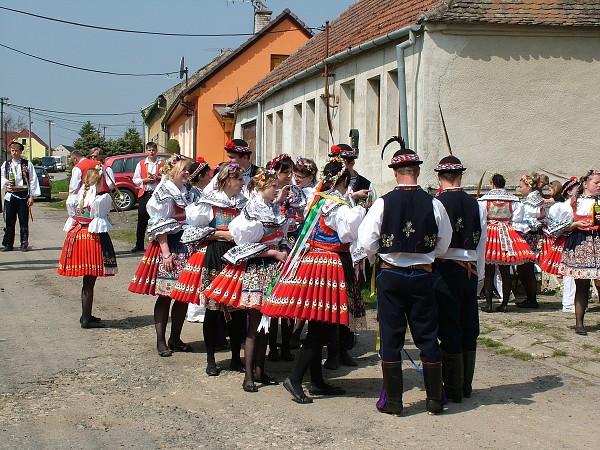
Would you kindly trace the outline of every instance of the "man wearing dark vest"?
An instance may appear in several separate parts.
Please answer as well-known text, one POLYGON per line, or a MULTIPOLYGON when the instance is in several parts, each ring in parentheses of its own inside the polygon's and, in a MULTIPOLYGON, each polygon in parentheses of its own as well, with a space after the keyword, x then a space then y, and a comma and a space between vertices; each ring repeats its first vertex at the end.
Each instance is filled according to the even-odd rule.
POLYGON ((4 252, 13 250, 14 246, 16 221, 18 217, 20 228, 20 251, 27 251, 29 246, 29 221, 30 209, 33 204, 33 197, 41 194, 39 183, 35 170, 31 162, 21 158, 24 147, 21 143, 14 141, 9 144, 11 159, 3 163, 1 169, 1 191, 5 192, 4 199, 4 206, 6 227, 2 243, 4 252))
POLYGON ((434 278, 434 289, 438 312, 439 331, 438 336, 442 353, 442 374, 447 397, 454 402, 461 402, 463 397, 470 397, 475 366, 476 345, 479 332, 479 323, 477 297, 478 280, 483 280, 484 274, 486 239, 486 209, 480 207, 478 202, 461 188, 462 174, 465 169, 460 160, 451 155, 441 159, 435 170, 438 174, 440 189, 435 197, 445 206, 453 231, 449 249, 442 255, 438 255, 435 265, 434 278))
POLYGON ((437 314, 433 289, 432 265, 437 255, 445 253, 451 240, 452 228, 446 211, 442 204, 421 189, 417 182, 422 162, 414 151, 405 148, 404 139, 394 136, 383 147, 382 156, 389 143, 398 142, 401 148, 395 153, 388 167, 393 169, 397 185, 393 190, 376 200, 359 228, 359 243, 372 261, 377 254, 380 259, 380 269, 377 279, 377 303, 380 337, 380 351, 386 400, 378 408, 380 412, 399 415, 403 408, 402 350, 404 346, 406 329, 408 323, 415 345, 419 348, 422 361, 426 394, 426 409, 431 414, 443 412, 441 353, 437 339, 438 329, 437 314))
MULTIPOLYGON (((247 187, 250 180, 257 172, 258 166, 251 163, 250 158, 252 154, 252 150, 244 139, 234 139, 231 141, 227 141, 224 148, 227 155, 227 162, 239 164, 244 170, 243 178, 244 182, 244 188, 242 192, 247 198, 248 196, 247 187)), ((209 193, 215 190, 217 176, 216 174, 203 191, 209 193)))
POLYGON ((138 192, 138 220, 136 234, 136 245, 130 250, 133 252, 139 252, 144 251, 144 245, 149 217, 146 207, 147 203, 161 179, 161 170, 165 161, 160 161, 157 156, 158 148, 156 142, 148 142, 146 145, 147 158, 139 162, 135 169, 133 179, 133 183, 140 188, 138 192))

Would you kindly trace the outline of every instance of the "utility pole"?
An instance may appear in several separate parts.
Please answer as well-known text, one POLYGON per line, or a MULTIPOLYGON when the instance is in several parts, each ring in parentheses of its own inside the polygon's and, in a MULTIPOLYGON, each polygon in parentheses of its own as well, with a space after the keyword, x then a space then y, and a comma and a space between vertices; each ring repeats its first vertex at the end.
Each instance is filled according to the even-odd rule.
POLYGON ((4 97, 0 97, 0 160, 6 160, 8 155, 7 148, 6 136, 4 122, 4 104, 8 102, 9 98, 4 97))
POLYGON ((107 126, 103 126, 103 137, 106 138, 106 132, 107 126))
POLYGON ((29 123, 28 131, 29 133, 28 139, 29 137, 29 161, 33 160, 32 159, 32 145, 31 130, 32 126, 31 111, 31 107, 28 107, 29 123))
POLYGON ((52 120, 48 120, 49 132, 48 156, 52 156, 52 148, 51 131, 51 125, 55 124, 54 123, 52 120))

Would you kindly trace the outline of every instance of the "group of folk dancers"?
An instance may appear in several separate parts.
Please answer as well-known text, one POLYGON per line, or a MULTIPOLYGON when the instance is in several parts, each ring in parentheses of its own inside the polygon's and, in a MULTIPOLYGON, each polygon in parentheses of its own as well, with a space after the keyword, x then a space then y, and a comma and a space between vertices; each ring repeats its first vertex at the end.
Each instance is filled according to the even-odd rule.
MULTIPOLYGON (((310 371, 309 395, 342 395, 346 391, 323 380, 322 348, 337 336, 340 351, 347 351, 348 334, 365 326, 365 311, 356 269, 367 258, 376 276, 379 347, 383 373, 382 395, 376 405, 380 412, 399 415, 403 407, 402 353, 408 324, 422 361, 428 413, 443 412, 443 385, 447 397, 456 403, 471 395, 479 324, 477 298, 479 281, 485 282, 486 312, 493 312, 491 297, 495 264, 504 278, 510 265, 521 266, 527 297, 522 307, 535 307, 535 277, 528 287, 528 264, 537 261, 543 269, 575 278, 577 331, 584 334, 583 319, 591 280, 597 280, 600 263, 599 213, 592 213, 600 188, 600 174, 592 171, 570 185, 554 186, 554 204, 546 209, 541 193, 544 183, 536 173, 521 178, 522 203, 504 190, 505 179, 496 173, 491 179, 492 190, 477 201, 460 187, 465 168, 456 156, 444 157, 436 167, 441 187, 433 198, 418 186, 421 158, 395 136, 383 147, 400 144, 389 163, 398 186, 378 199, 371 183, 353 170, 356 153, 347 144, 334 145, 319 179, 315 162, 301 157, 295 163, 287 153, 274 158, 264 170, 250 163, 251 148, 240 138, 226 143, 228 159, 211 179, 209 164, 175 155, 164 164, 162 179, 147 202, 149 244, 129 286, 131 292, 157 296, 154 311, 157 354, 166 358, 175 351, 190 352, 193 348, 180 339, 189 303, 206 307, 203 325, 207 376, 218 376, 221 370, 215 360, 220 316, 225 317, 230 339, 230 369, 244 372, 243 391, 258 392, 258 386, 279 384, 265 372, 268 323, 277 319, 301 326, 307 321, 307 332, 291 373, 282 384, 298 404, 313 402, 301 386, 305 372, 310 371), (575 197, 562 203, 558 195, 577 187, 575 197), (170 312, 170 337, 165 337, 170 312)), ((88 329, 102 325, 92 314, 93 289, 97 277, 116 274, 116 261, 109 235, 110 194, 102 189, 102 167, 85 169, 78 194, 68 201, 70 220, 58 270, 61 275, 83 276, 81 326, 88 329)), ((503 303, 495 310, 506 311, 509 295, 505 288, 503 303)))

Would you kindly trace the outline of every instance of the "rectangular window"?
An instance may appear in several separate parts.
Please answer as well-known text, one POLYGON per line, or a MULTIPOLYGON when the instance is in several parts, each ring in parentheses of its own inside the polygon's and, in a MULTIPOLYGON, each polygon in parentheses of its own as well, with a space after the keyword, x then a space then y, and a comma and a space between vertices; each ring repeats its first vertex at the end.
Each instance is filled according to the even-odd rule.
POLYGON ((266 117, 265 128, 265 151, 264 153, 267 160, 271 159, 271 156, 273 152, 273 131, 274 126, 273 121, 273 115, 269 113, 266 117))
POLYGON ((305 125, 305 143, 304 154, 308 157, 315 159, 317 153, 315 143, 315 100, 313 99, 306 102, 305 125))
POLYGON ((319 104, 320 108, 318 112, 318 142, 317 146, 318 150, 318 154, 324 154, 326 155, 329 151, 329 135, 330 135, 328 123, 328 107, 327 103, 331 100, 330 99, 322 98, 319 104))
POLYGON ((305 152, 303 146, 303 113, 302 104, 295 104, 293 111, 292 136, 292 148, 290 149, 293 153, 305 155, 305 152))
POLYGON ((276 112, 275 135, 275 149, 274 147, 273 157, 283 152, 283 118, 284 120, 283 110, 281 110, 276 112))
POLYGON ((271 57, 270 69, 271 71, 280 65, 284 60, 288 58, 289 55, 276 54, 272 54, 271 57))
POLYGON ((386 130, 386 136, 400 135, 399 120, 400 115, 399 106, 398 72, 396 70, 388 72, 387 76, 386 99, 387 103, 385 107, 386 114, 384 126, 386 130))
POLYGON ((348 135, 349 130, 354 127, 354 102, 355 84, 353 79, 352 81, 341 84, 341 94, 339 108, 339 117, 340 135, 348 135))
POLYGON ((378 145, 380 142, 380 121, 381 103, 380 78, 376 77, 368 80, 367 82, 366 115, 367 127, 366 131, 367 135, 367 142, 372 145, 378 145))

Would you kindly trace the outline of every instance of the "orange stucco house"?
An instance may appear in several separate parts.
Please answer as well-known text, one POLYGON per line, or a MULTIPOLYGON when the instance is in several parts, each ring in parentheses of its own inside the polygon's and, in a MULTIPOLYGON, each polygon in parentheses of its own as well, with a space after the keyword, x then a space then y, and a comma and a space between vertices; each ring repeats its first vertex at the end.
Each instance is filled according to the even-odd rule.
MULTIPOLYGON (((233 103, 263 77, 312 37, 312 33, 299 18, 286 9, 282 13, 262 27, 248 40, 182 91, 166 112, 161 126, 167 133, 169 139, 176 139, 180 142, 181 153, 192 158, 202 156, 213 166, 226 159, 224 148, 225 142, 232 138, 235 111, 226 105, 233 103)), ((250 146, 254 148, 254 142, 249 141, 250 146)))

